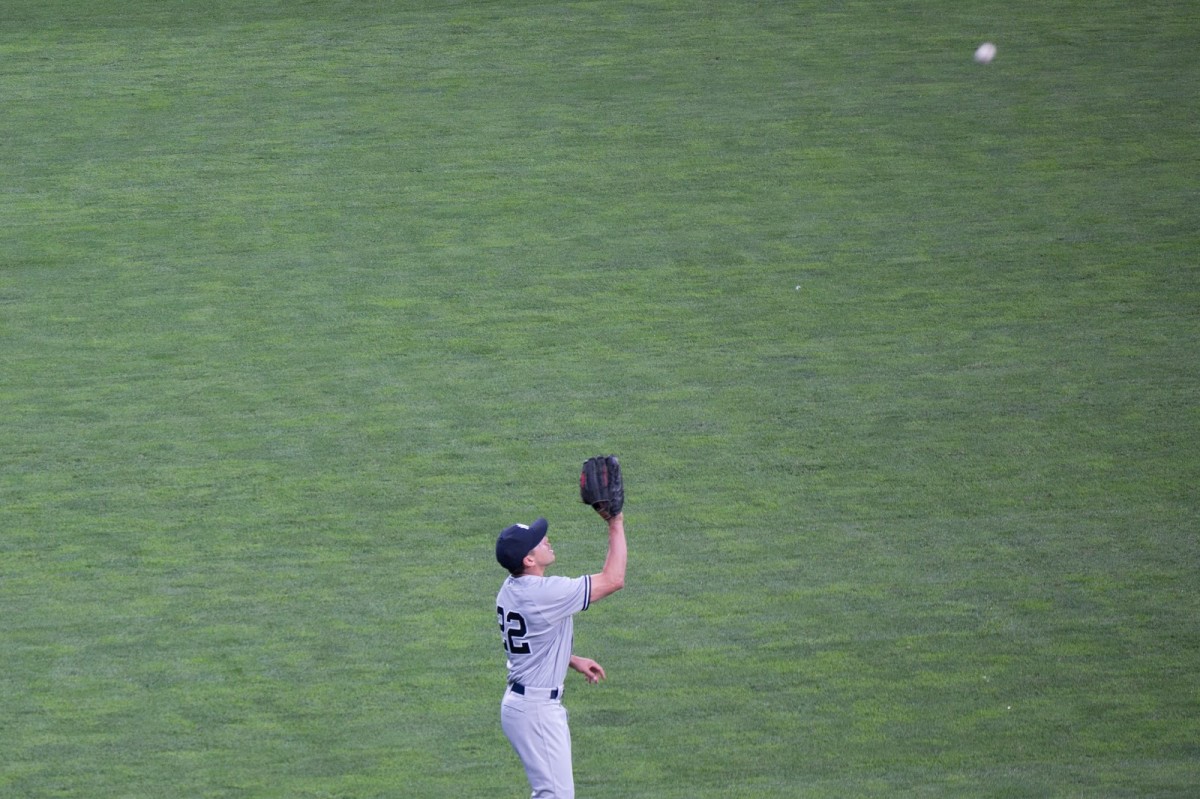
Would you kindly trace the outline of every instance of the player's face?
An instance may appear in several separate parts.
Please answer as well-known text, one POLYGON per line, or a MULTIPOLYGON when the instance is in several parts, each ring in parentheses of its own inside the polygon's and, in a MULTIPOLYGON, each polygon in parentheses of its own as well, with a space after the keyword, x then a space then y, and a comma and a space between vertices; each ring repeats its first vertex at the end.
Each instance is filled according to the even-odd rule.
POLYGON ((555 561, 555 554, 547 535, 530 553, 534 556, 536 564, 543 567, 550 565, 555 561))

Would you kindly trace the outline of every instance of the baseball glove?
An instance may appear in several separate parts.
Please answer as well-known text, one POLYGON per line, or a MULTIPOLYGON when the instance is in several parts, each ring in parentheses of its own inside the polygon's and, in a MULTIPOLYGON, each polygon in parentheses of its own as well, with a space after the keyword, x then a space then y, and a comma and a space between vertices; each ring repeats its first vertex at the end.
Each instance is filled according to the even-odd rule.
POLYGON ((615 455, 593 457, 584 462, 580 477, 580 492, 582 502, 589 505, 605 520, 609 520, 621 512, 624 504, 624 487, 619 462, 615 455))

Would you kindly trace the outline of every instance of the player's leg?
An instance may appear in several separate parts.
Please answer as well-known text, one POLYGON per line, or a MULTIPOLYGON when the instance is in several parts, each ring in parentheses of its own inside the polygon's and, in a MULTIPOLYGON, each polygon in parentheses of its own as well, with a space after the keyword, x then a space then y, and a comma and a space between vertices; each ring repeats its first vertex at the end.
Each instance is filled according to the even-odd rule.
POLYGON ((559 701, 531 701, 509 694, 502 705, 502 728, 524 765, 532 790, 531 799, 574 799, 574 789, 571 745, 567 711, 559 701))

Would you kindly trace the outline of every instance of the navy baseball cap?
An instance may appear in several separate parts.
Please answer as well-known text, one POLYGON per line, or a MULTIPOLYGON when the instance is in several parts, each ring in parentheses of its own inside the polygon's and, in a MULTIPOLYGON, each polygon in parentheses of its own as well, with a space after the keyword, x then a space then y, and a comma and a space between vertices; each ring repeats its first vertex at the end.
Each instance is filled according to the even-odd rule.
POLYGON ((530 525, 514 524, 504 529, 498 537, 496 545, 496 556, 498 563, 510 572, 523 572, 523 558, 540 543, 547 533, 548 523, 545 518, 539 518, 530 525))

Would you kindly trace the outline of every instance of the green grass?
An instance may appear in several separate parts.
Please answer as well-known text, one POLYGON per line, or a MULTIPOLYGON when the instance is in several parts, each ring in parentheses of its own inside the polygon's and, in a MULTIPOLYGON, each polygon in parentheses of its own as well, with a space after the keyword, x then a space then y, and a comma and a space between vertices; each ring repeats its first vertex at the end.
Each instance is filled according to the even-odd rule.
POLYGON ((1200 378, 1200 123, 1193 37, 1200 15, 1186 3, 618 3, 102 2, 9 0, 0 11, 0 663, 0 795, 26 797, 486 797, 527 795, 523 774, 498 725, 504 666, 491 603, 502 576, 491 555, 495 534, 510 521, 548 515, 564 574, 599 570, 604 529, 573 490, 579 463, 592 453, 619 452, 629 480, 629 588, 580 618, 576 644, 610 672, 603 687, 569 686, 580 797, 1185 797, 1200 786, 1200 378), (1000 46, 988 68, 970 60, 985 38, 1000 46))

